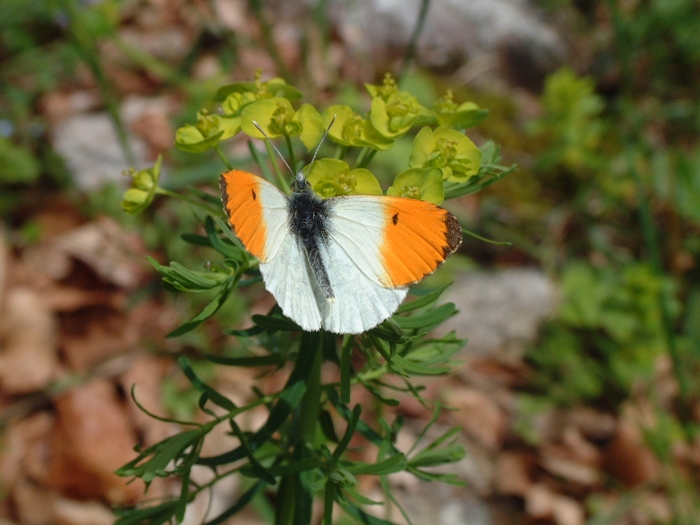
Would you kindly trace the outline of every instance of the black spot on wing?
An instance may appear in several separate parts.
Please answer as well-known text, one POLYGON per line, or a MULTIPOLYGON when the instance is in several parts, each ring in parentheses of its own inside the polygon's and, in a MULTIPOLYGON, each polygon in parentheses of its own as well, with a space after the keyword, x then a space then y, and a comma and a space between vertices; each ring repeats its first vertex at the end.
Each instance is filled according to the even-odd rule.
POLYGON ((395 225, 397 225, 398 221, 398 217, 399 215, 400 214, 396 213, 392 216, 392 223, 395 225))
POLYGON ((255 190, 251 190, 252 192, 252 197, 254 201, 257 200, 257 196, 255 190))

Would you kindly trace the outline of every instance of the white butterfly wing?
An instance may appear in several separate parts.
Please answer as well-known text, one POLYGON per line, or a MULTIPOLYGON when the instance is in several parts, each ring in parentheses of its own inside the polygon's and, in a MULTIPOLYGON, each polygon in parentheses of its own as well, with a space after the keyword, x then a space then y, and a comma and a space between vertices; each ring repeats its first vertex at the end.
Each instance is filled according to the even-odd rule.
POLYGON ((272 184, 252 174, 234 170, 222 175, 221 184, 225 207, 234 230, 249 251, 260 260, 260 268, 267 290, 271 292, 285 314, 307 331, 323 329, 336 333, 357 334, 373 328, 392 315, 408 294, 408 286, 432 272, 461 243, 461 231, 455 218, 442 208, 421 201, 380 196, 353 196, 328 199, 329 220, 326 225, 327 234, 318 244, 319 253, 329 281, 332 298, 327 298, 317 283, 302 241, 290 231, 288 198, 272 184))

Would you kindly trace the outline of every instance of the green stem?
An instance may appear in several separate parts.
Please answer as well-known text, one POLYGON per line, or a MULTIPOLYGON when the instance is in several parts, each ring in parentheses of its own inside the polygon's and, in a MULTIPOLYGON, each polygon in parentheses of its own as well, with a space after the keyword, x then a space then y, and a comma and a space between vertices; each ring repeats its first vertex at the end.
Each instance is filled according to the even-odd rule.
MULTIPOLYGON (((674 332, 673 319, 669 307, 670 299, 666 291, 662 290, 659 294, 659 307, 661 312, 663 332, 668 352, 672 362, 675 376, 679 386, 679 409, 681 420, 685 423, 684 428, 688 431, 687 424, 692 422, 692 410, 690 400, 691 385, 685 370, 674 332)), ((634 162, 631 151, 631 145, 627 145, 628 166, 636 186, 639 202, 639 211, 645 245, 650 263, 655 273, 660 276, 665 276, 661 255, 658 233, 653 220, 649 198, 645 191, 643 182, 638 172, 634 168, 634 162)))
MULTIPOLYGON (((306 391, 301 401, 301 410, 299 418, 299 444, 308 444, 313 443, 319 416, 321 395, 321 367, 323 356, 321 346, 325 333, 322 332, 318 333, 314 333, 313 337, 309 337, 307 342, 308 348, 304 351, 310 351, 315 352, 313 363, 307 380, 306 391)), ((302 337, 302 344, 306 341, 302 337)))
MULTIPOLYGON (((289 154, 289 163, 292 169, 293 170, 297 170, 296 162, 290 136, 286 135, 284 135, 289 154)), ((296 175, 296 173, 292 173, 292 177, 296 175)))
POLYGON ((368 153, 362 158, 362 162, 361 163, 357 162, 359 168, 366 168, 366 167, 371 161, 376 154, 378 150, 374 149, 369 149, 368 153))
POLYGON ((497 241, 483 237, 477 234, 463 228, 462 229, 463 234, 465 234, 480 240, 484 242, 500 246, 512 246, 512 243, 507 241, 497 241))
POLYGON ((263 2, 260 0, 249 0, 249 4, 253 12, 259 23, 264 44, 267 50, 274 62, 281 77, 288 83, 292 82, 291 76, 283 61, 272 36, 271 26, 264 15, 263 10, 263 2))
POLYGON ((428 9, 430 4, 430 0, 422 0, 421 6, 415 28, 408 45, 398 74, 396 79, 401 79, 410 63, 414 58, 416 51, 418 39, 423 29, 427 15, 428 9))
POLYGON ((183 201, 195 206, 199 207, 216 216, 223 216, 222 210, 206 204, 199 200, 191 198, 181 194, 165 189, 161 187, 157 187, 155 191, 156 194, 163 195, 183 201))
MULTIPOLYGON (((299 371, 305 375, 306 388, 300 403, 297 414, 294 418, 289 435, 289 443, 295 461, 303 461, 308 455, 308 450, 315 440, 316 429, 318 422, 321 403, 321 366, 323 358, 322 345, 324 334, 320 332, 303 332, 301 337, 295 372, 300 363, 306 363, 311 362, 311 366, 299 371)), ((311 497, 303 483, 301 477, 303 473, 298 473, 283 477, 278 490, 279 505, 277 509, 276 525, 306 524, 310 523, 311 515, 310 511, 311 497)))
POLYGON ((220 144, 217 144, 214 149, 217 154, 224 164, 228 170, 232 170, 233 168, 228 159, 221 149, 220 144))
POLYGON ((348 149, 348 146, 344 145, 338 145, 336 149, 336 152, 334 158, 336 159, 343 160, 345 156, 348 149))
POLYGON ((328 479, 325 486, 324 495, 324 504, 323 525, 332 525, 332 515, 334 499, 334 486, 331 480, 328 479))

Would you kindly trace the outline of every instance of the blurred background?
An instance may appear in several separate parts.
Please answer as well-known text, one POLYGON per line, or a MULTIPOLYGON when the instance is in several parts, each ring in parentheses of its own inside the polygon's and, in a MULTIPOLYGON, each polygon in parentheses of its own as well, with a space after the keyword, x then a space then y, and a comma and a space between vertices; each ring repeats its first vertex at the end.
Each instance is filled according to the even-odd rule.
MULTIPOLYGON (((201 221, 183 201, 159 199, 141 215, 127 215, 120 207, 128 167, 145 168, 164 155, 163 186, 174 191, 191 184, 214 195, 222 165, 216 154, 194 155, 173 148, 175 130, 205 108, 216 111, 213 94, 225 83, 280 76, 301 90, 319 110, 336 103, 367 109, 366 82, 378 84, 388 71, 421 100, 435 100, 451 89, 457 102, 471 101, 490 111, 487 120, 468 135, 478 146, 490 139, 502 146, 503 165, 518 164, 518 170, 484 192, 448 202, 464 227, 486 238, 513 243, 509 247, 469 238, 435 279, 454 282, 446 297, 461 309, 445 328, 470 339, 449 376, 425 382, 427 395, 460 410, 441 415, 440 425, 459 425, 467 457, 452 468, 467 486, 427 485, 407 476, 391 480, 414 524, 585 524, 699 524, 700 408, 700 104, 700 4, 695 0, 278 0, 3 0, 0 4, 0 374, 0 524, 113 524, 110 505, 141 501, 144 485, 127 483, 112 472, 133 457, 133 444, 151 445, 177 430, 144 414, 129 400, 132 383, 142 404, 154 413, 193 418, 198 398, 175 365, 173 355, 224 352, 233 342, 221 334, 222 327, 247 326, 252 312, 266 312, 274 302, 261 285, 230 299, 210 322, 178 339, 164 336, 203 307, 208 297, 181 297, 165 292, 145 256, 204 269, 207 256, 179 237, 197 232, 201 221)), ((197 371, 234 399, 245 397, 256 378, 248 372, 201 365, 197 371)), ((405 137, 390 152, 378 154, 371 168, 385 184, 406 167, 413 137, 405 137)), ((394 411, 420 423, 432 413, 408 397, 394 411)), ((233 139, 227 153, 240 166, 251 165, 246 141, 233 139)), ((225 508, 239 490, 236 481, 212 496, 212 508, 225 508)), ((235 523, 269 523, 264 505, 255 505, 235 523)), ((200 523, 209 502, 194 502, 186 523, 200 523)), ((178 483, 153 484, 150 497, 178 491, 178 483)), ((227 448, 223 437, 208 444, 210 454, 227 448)), ((368 481, 363 491, 372 495, 378 489, 368 481)))

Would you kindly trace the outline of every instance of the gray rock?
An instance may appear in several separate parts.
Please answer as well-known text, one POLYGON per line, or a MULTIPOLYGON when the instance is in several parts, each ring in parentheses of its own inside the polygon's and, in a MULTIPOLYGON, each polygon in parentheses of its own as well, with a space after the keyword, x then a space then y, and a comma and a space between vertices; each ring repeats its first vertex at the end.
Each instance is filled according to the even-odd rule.
POLYGON ((466 351, 476 354, 486 355, 499 353, 513 357, 519 356, 524 349, 525 345, 536 338, 538 329, 543 320, 554 313, 557 301, 557 286, 542 272, 535 269, 508 269, 491 272, 478 272, 466 275, 455 283, 443 296, 444 302, 454 302, 460 312, 437 329, 439 336, 453 330, 459 337, 468 338, 466 351))
MULTIPOLYGON (((130 180, 121 173, 131 167, 119 142, 112 121, 107 113, 82 113, 73 115, 57 123, 52 131, 53 143, 55 149, 65 161, 77 187, 84 191, 92 191, 100 188, 107 182, 116 182, 127 186, 130 180)), ((147 166, 146 156, 147 148, 143 141, 131 135, 129 140, 136 162, 135 168, 140 169, 147 166)))
MULTIPOLYGON (((489 60, 492 68, 503 64, 507 69, 520 65, 527 66, 529 75, 536 71, 542 77, 563 63, 565 56, 565 45, 553 26, 545 22, 539 11, 527 0, 431 0, 423 31, 418 42, 417 55, 421 64, 427 67, 457 69, 467 60, 486 55, 493 55, 489 60)), ((414 30, 421 4, 421 0, 356 0, 352 2, 336 0, 331 2, 330 17, 336 25, 346 44, 354 52, 371 57, 374 64, 383 68, 383 62, 402 55, 414 30)))

